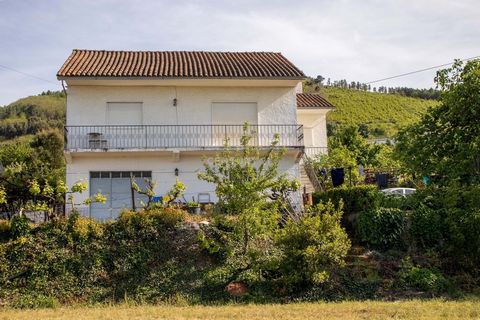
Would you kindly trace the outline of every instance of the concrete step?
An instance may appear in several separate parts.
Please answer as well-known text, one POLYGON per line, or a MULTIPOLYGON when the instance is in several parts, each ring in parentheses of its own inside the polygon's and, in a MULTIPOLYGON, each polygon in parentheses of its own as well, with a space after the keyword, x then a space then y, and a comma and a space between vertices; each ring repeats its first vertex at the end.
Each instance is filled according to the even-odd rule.
POLYGON ((301 163, 300 166, 300 176, 301 190, 302 194, 304 192, 304 188, 306 188, 306 193, 311 193, 315 192, 315 189, 308 176, 305 170, 303 163, 301 163))

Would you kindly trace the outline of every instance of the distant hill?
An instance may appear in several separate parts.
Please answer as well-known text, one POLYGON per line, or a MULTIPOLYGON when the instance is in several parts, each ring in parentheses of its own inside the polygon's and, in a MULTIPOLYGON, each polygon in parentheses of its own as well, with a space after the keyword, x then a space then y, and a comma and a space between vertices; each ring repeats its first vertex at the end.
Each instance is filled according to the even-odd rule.
POLYGON ((425 113, 428 108, 438 105, 439 101, 407 97, 395 94, 391 94, 372 92, 350 89, 331 87, 322 87, 318 89, 308 85, 304 85, 304 92, 318 92, 336 106, 336 109, 328 114, 327 119, 329 126, 337 124, 367 125, 371 137, 393 137, 401 127, 416 122, 425 113))
POLYGON ((46 129, 55 128, 62 129, 65 122, 65 110, 66 100, 63 92, 52 92, 48 91, 36 96, 31 96, 20 99, 4 107, 0 108, 0 141, 2 141, 35 134, 40 131, 46 129))

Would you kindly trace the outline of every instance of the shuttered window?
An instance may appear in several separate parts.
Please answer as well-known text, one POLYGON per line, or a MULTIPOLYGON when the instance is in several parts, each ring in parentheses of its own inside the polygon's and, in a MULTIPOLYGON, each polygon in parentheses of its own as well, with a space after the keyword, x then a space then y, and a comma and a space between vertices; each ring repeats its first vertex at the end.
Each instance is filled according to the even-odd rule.
POLYGON ((141 102, 107 102, 107 124, 112 125, 143 125, 143 106, 141 102))

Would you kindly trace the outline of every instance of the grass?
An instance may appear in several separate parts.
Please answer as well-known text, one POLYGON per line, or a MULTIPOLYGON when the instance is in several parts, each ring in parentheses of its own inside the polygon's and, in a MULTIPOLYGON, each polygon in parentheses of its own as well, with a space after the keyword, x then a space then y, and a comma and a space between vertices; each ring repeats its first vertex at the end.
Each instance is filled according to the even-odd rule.
POLYGON ((186 307, 174 306, 132 306, 126 305, 90 307, 75 307, 52 309, 26 310, 0 309, 0 319, 105 319, 125 320, 130 319, 209 319, 217 320, 224 319, 274 319, 278 320, 287 319, 293 320, 298 319, 304 320, 311 319, 340 319, 344 320, 363 319, 480 319, 480 302, 473 300, 469 301, 413 300, 398 302, 377 302, 373 301, 361 302, 315 303, 307 303, 276 305, 238 305, 216 306, 190 306, 186 307))

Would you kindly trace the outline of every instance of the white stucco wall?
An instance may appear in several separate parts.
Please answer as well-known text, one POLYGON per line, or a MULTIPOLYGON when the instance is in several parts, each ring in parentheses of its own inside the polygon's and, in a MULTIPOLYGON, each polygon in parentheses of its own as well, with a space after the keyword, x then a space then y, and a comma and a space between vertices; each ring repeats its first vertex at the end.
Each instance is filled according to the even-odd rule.
POLYGON ((326 117, 326 115, 329 110, 323 109, 318 110, 299 110, 297 115, 297 119, 298 123, 304 126, 304 141, 305 147, 327 147, 326 117))
MULTIPOLYGON (((155 125, 168 124, 211 124, 212 115, 211 111, 213 102, 252 102, 257 103, 258 113, 258 124, 296 124, 296 99, 294 87, 188 87, 134 86, 70 86, 68 90, 67 105, 67 125, 101 125, 106 124, 107 102, 143 102, 143 124, 155 125), (173 100, 176 96, 178 105, 173 107, 173 100)), ((238 119, 240 125, 243 119, 238 119)))
MULTIPOLYGON (((296 95, 296 84, 289 86, 258 86, 242 87, 226 86, 222 87, 196 86, 177 86, 147 85, 123 86, 69 85, 67 99, 67 125, 105 125, 107 121, 107 102, 142 102, 142 120, 145 125, 212 124, 212 102, 241 102, 256 103, 258 114, 257 124, 297 124, 296 95), (176 97, 178 106, 173 106, 173 101, 176 97)), ((136 151, 118 152, 92 152, 67 154, 67 185, 70 186, 78 180, 88 181, 90 172, 95 171, 152 171, 152 178, 157 182, 156 195, 163 196, 175 182, 174 169, 178 168, 180 173, 178 177, 187 187, 185 198, 189 202, 193 195, 198 200, 198 193, 210 192, 212 201, 216 200, 213 186, 197 179, 197 171, 202 168, 202 154, 191 152, 181 152, 179 161, 174 161, 172 152, 136 151)), ((293 177, 299 178, 299 168, 296 160, 297 152, 291 151, 282 159, 280 171, 287 172, 293 177)), ((82 202, 91 194, 87 192, 82 195, 77 195, 76 202, 82 202)), ((243 123, 244 119, 238 119, 239 124, 243 123)))
MULTIPOLYGON (((212 201, 216 201, 215 186, 200 180, 196 177, 198 172, 204 168, 201 160, 203 156, 199 154, 189 155, 188 152, 181 153, 179 161, 174 161, 171 152, 162 154, 145 152, 134 152, 112 153, 103 152, 75 157, 71 163, 67 164, 67 172, 66 181, 69 186, 80 180, 89 182, 89 175, 91 171, 152 171, 152 179, 157 182, 155 193, 159 196, 165 195, 175 183, 176 177, 174 173, 175 168, 179 168, 179 174, 178 179, 186 185, 185 199, 190 202, 193 196, 198 201, 198 193, 210 193, 212 201)), ((296 153, 291 152, 286 154, 281 161, 279 171, 288 173, 290 177, 299 179, 299 169, 296 160, 296 153)), ((76 195, 76 202, 81 203, 89 196, 90 192, 85 192, 84 194, 76 195)), ((88 208, 84 208, 83 213, 88 212, 88 208)), ((208 155, 212 156, 215 154, 211 153, 208 155)), ((98 190, 91 190, 95 192, 98 190)))

